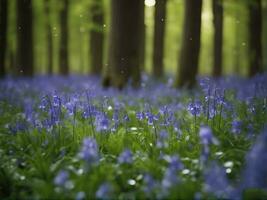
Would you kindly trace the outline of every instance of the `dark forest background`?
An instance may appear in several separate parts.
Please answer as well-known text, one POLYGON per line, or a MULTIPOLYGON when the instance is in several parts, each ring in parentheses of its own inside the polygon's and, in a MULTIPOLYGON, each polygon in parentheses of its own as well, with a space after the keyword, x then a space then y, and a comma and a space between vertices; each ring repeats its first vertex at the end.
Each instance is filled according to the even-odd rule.
POLYGON ((170 74, 176 74, 175 86, 193 86, 196 74, 219 76, 232 74, 246 76, 253 76, 264 71, 267 67, 267 0, 261 0, 145 0, 9 0, 0 0, 0 73, 2 77, 7 75, 22 76, 30 76, 42 74, 57 74, 66 75, 70 74, 97 75, 102 77, 104 86, 110 86, 123 87, 130 79, 134 86, 138 86, 140 81, 140 74, 145 71, 158 79, 170 74))

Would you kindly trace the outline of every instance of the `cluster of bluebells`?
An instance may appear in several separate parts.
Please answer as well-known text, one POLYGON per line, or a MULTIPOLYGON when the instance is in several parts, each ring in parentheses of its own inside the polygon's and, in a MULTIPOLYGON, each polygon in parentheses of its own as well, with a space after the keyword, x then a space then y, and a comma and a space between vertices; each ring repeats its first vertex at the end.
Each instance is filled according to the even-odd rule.
MULTIPOLYGON (((89 137, 84 137, 76 159, 75 167, 65 170, 61 170, 55 175, 53 184, 58 188, 68 189, 74 187, 70 179, 74 177, 78 179, 71 170, 75 171, 79 164, 91 167, 97 167, 101 170, 102 162, 116 168, 118 174, 125 169, 135 171, 135 165, 144 162, 155 159, 161 171, 157 177, 147 172, 143 175, 143 180, 133 187, 135 191, 141 186, 142 190, 148 198, 167 198, 171 190, 188 179, 180 175, 186 168, 178 155, 171 155, 182 149, 188 149, 184 146, 199 145, 200 149, 200 157, 196 158, 199 154, 193 155, 194 159, 199 160, 202 165, 194 170, 199 170, 203 178, 202 191, 213 195, 217 198, 229 198, 238 197, 246 188, 267 188, 267 174, 266 167, 261 163, 267 163, 267 138, 266 130, 256 141, 246 156, 245 166, 236 187, 228 180, 225 169, 216 162, 212 162, 211 158, 215 157, 212 152, 211 145, 217 145, 217 149, 222 148, 214 135, 219 138, 229 137, 229 143, 233 139, 244 139, 248 141, 249 137, 242 137, 248 132, 254 137, 262 127, 254 126, 258 119, 264 121, 264 117, 267 113, 267 83, 266 78, 258 77, 249 81, 221 80, 214 80, 207 78, 200 80, 201 91, 197 91, 192 97, 166 85, 162 84, 154 86, 147 80, 142 83, 142 88, 137 91, 127 86, 121 93, 114 89, 104 90, 92 80, 73 78, 73 85, 66 88, 67 83, 63 79, 51 80, 33 80, 30 84, 21 80, 23 90, 18 88, 11 80, 7 80, 0 87, 0 100, 22 108, 20 113, 10 122, 6 126, 7 130, 13 134, 18 133, 30 132, 35 129, 42 133, 54 134, 58 131, 64 131, 62 135, 68 139, 69 130, 65 127, 71 126, 89 137), (105 143, 119 132, 125 133, 125 137, 134 138, 140 142, 141 150, 145 156, 138 155, 139 147, 124 146, 123 151, 114 159, 109 159, 104 154, 109 152, 109 147, 105 147, 105 143), (242 106, 246 107, 247 116, 243 116, 239 111, 242 106), (156 137, 147 138, 142 135, 143 131, 156 137), (27 96, 30 92, 36 95, 34 99, 27 96), (147 146, 151 146, 151 151, 142 149, 147 146), (190 127, 191 123, 195 123, 195 131, 190 127), (194 122, 187 116, 194 116, 194 122), (98 143, 101 147, 101 157, 99 148, 98 143), (16 96, 22 97, 16 101, 16 96), (181 142, 185 139, 186 145, 181 142), (57 80, 61 84, 55 84, 57 80), (188 134, 185 138, 183 134, 188 134), (147 158, 152 154, 152 158, 147 158)), ((101 179, 98 183, 94 194, 96 198, 107 199, 114 195, 114 184, 101 179)), ((86 197, 85 193, 78 188, 77 199, 82 199, 86 197)), ((47 140, 43 142, 42 148, 47 148, 50 144, 47 140)), ((127 183, 123 179, 121 188, 127 192, 128 188, 123 185, 127 183)), ((60 159, 65 159, 65 152, 60 155, 60 159)), ((90 176, 92 170, 88 170, 86 175, 90 176)), ((0 106, 0 114, 4 112, 0 106)), ((191 156, 189 151, 184 154, 191 156)))
POLYGON ((84 138, 83 141, 83 143, 80 151, 78 155, 81 159, 85 161, 89 164, 94 164, 98 163, 100 157, 97 143, 95 139, 91 138, 84 138))

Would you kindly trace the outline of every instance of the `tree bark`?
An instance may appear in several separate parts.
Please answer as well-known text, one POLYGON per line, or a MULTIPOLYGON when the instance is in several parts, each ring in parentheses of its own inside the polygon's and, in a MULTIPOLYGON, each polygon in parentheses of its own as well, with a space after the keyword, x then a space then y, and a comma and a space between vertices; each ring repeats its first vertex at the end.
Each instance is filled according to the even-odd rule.
POLYGON ((103 29, 104 21, 103 0, 93 0, 92 2, 91 9, 91 13, 92 27, 90 31, 90 48, 91 74, 97 75, 101 75, 103 66, 103 55, 104 35, 103 29))
POLYGON ((179 68, 179 76, 176 82, 176 86, 181 87, 191 88, 195 85, 196 81, 196 76, 198 72, 198 67, 200 47, 201 25, 201 16, 202 4, 202 0, 185 0, 185 9, 184 20, 183 35, 181 51, 180 57, 179 68))
POLYGON ((69 63, 68 58, 69 60, 68 47, 68 36, 69 32, 68 27, 68 14, 69 4, 69 0, 63 0, 63 6, 60 12, 60 24, 61 32, 59 52, 59 62, 60 74, 63 75, 68 75, 69 73, 69 63))
POLYGON ((213 13, 214 37, 214 53, 213 72, 213 76, 216 77, 220 77, 222 74, 222 59, 223 39, 223 1, 221 0, 213 0, 212 5, 213 9, 213 13))
POLYGON ((140 55, 140 69, 141 71, 145 71, 145 54, 146 44, 145 46, 146 39, 145 41, 146 36, 145 19, 145 11, 144 0, 142 0, 142 3, 140 3, 140 12, 141 14, 139 19, 140 27, 140 51, 139 49, 140 55))
POLYGON ((166 12, 166 8, 167 0, 156 0, 155 10, 154 21, 155 24, 154 29, 154 38, 153 57, 153 75, 158 78, 163 76, 164 68, 163 60, 164 56, 164 44, 165 30, 166 12))
POLYGON ((262 12, 261 8, 262 8, 261 4, 261 0, 251 0, 248 2, 249 10, 249 62, 250 65, 249 70, 249 76, 251 77, 259 73, 263 73, 262 49, 262 40, 261 42, 262 36, 262 12))
POLYGON ((24 76, 32 76, 34 72, 33 61, 33 38, 32 19, 33 21, 32 14, 32 1, 30 0, 17 0, 17 62, 16 60, 17 68, 18 72, 17 73, 24 76))
POLYGON ((47 60, 48 65, 47 70, 49 75, 53 74, 53 43, 52 30, 51 25, 50 8, 50 0, 44 0, 45 10, 46 21, 45 22, 46 35, 47 45, 47 54, 48 62, 47 60))
POLYGON ((0 0, 0 77, 4 77, 6 74, 5 58, 6 54, 7 36, 7 8, 8 4, 7 0, 0 0))
POLYGON ((143 4, 143 0, 111 0, 111 26, 109 42, 108 62, 108 66, 106 75, 103 82, 104 86, 113 86, 122 89, 126 85, 129 80, 131 80, 133 86, 138 87, 140 82, 140 37, 141 33, 140 28, 140 21, 141 13, 140 4, 143 4))

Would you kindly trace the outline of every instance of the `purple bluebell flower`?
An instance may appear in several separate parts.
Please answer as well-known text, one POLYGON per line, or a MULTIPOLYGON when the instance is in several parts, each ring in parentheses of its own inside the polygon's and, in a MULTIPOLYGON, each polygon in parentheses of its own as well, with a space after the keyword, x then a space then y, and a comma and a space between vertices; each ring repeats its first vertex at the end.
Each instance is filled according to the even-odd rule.
POLYGON ((248 188, 257 188, 266 189, 267 187, 267 169, 266 165, 267 161, 267 130, 266 127, 262 134, 258 137, 255 143, 247 154, 246 157, 246 165, 245 169, 243 173, 243 180, 242 187, 243 189, 248 188))
POLYGON ((145 119, 145 114, 142 112, 137 112, 136 114, 136 118, 141 121, 141 120, 145 119))
POLYGON ((218 198, 229 198, 232 196, 233 190, 227 178, 225 170, 219 166, 214 162, 204 171, 205 184, 204 182, 204 188, 203 188, 205 192, 213 194, 218 198))
POLYGON ((132 152, 128 149, 126 149, 119 155, 118 159, 118 163, 123 164, 131 164, 133 161, 133 156, 132 152))
POLYGON ((103 199, 107 199, 111 198, 111 197, 113 190, 112 185, 109 183, 104 183, 101 185, 100 186, 96 192, 96 198, 103 199))
POLYGON ((173 187, 179 183, 180 181, 177 174, 177 170, 173 169, 175 168, 168 167, 165 172, 162 180, 162 183, 161 183, 163 191, 166 192, 173 187))
POLYGON ((232 123, 232 132, 235 134, 240 134, 242 129, 242 122, 237 120, 234 120, 232 123))
POLYGON ((67 171, 63 170, 61 170, 57 175, 54 180, 54 184, 58 186, 64 186, 67 181, 68 181, 69 177, 69 173, 67 171))
POLYGON ((95 139, 91 138, 84 138, 82 147, 78 155, 79 155, 80 158, 84 160, 90 164, 93 163, 97 163, 99 159, 99 155, 98 146, 95 139))
POLYGON ((147 196, 149 196, 149 194, 151 194, 158 186, 158 182, 149 174, 145 174, 144 177, 143 181, 144 181, 143 191, 144 191, 147 196))
POLYGON ((168 147, 168 144, 166 140, 168 139, 168 134, 165 130, 161 130, 163 131, 160 131, 159 136, 157 140, 156 146, 159 148, 164 148, 168 147))
POLYGON ((53 106, 56 107, 60 107, 62 102, 60 97, 57 95, 53 95, 53 106))
POLYGON ((203 145, 216 144, 214 145, 218 144, 218 141, 213 135, 211 128, 207 126, 201 126, 200 129, 199 134, 201 142, 203 145))
POLYGON ((190 113, 194 116, 200 116, 202 109, 202 105, 200 101, 196 101, 191 103, 190 103, 187 108, 190 113))
POLYGON ((103 131, 107 131, 109 128, 109 120, 107 116, 105 114, 101 113, 102 114, 98 114, 96 117, 95 122, 96 131, 100 132, 103 131))

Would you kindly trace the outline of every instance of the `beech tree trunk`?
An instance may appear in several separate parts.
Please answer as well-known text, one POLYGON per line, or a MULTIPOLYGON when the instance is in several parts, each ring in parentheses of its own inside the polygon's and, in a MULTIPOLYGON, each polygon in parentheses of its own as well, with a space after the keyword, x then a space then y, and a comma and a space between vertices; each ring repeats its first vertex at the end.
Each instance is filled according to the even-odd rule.
POLYGON ((165 30, 166 12, 166 8, 167 0, 156 0, 155 11, 154 22, 155 20, 154 34, 153 61, 153 75, 158 78, 163 76, 164 70, 163 57, 164 59, 164 46, 165 30))
POLYGON ((139 19, 140 27, 140 51, 139 49, 140 53, 140 69, 141 71, 145 71, 145 51, 146 47, 145 42, 146 42, 145 38, 146 36, 145 19, 145 11, 144 0, 142 0, 142 3, 140 3, 140 12, 141 14, 139 19))
POLYGON ((8 5, 7 0, 0 0, 0 78, 5 76, 6 74, 5 58, 6 54, 7 36, 7 7, 8 5))
POLYGON ((213 0, 212 5, 213 14, 214 36, 214 53, 213 72, 213 76, 216 77, 220 77, 222 74, 222 59, 223 39, 223 0, 213 0))
POLYGON ((33 61, 33 32, 32 25, 33 21, 32 14, 32 1, 30 0, 17 0, 17 58, 16 63, 18 72, 16 72, 20 75, 27 76, 32 76, 34 72, 33 61))
POLYGON ((191 88, 195 85, 196 81, 196 76, 198 72, 198 67, 200 47, 201 25, 201 16, 202 4, 202 0, 185 0, 185 9, 184 20, 183 35, 181 51, 180 57, 179 68, 179 72, 178 77, 176 81, 176 86, 181 87, 191 88))
POLYGON ((111 26, 109 42, 108 63, 106 75, 104 78, 103 83, 104 86, 113 86, 117 88, 122 89, 131 79, 131 84, 136 87, 138 87, 140 82, 140 39, 141 35, 140 26, 141 8, 140 10, 141 3, 143 6, 143 0, 111 0, 111 26))
POLYGON ((51 25, 50 8, 50 0, 45 0, 44 4, 45 6, 45 13, 46 19, 45 24, 47 44, 47 56, 48 62, 47 60, 48 65, 47 70, 49 75, 53 74, 53 43, 52 30, 51 25))
POLYGON ((59 62, 60 74, 63 75, 68 75, 69 73, 69 63, 68 58, 69 60, 68 47, 68 36, 69 32, 68 27, 68 14, 69 4, 69 0, 62 0, 63 4, 63 6, 60 12, 60 24, 61 32, 59 52, 59 62))
POLYGON ((104 35, 103 28, 104 22, 104 18, 103 1, 101 0, 93 0, 92 2, 91 9, 91 13, 92 27, 90 31, 90 52, 91 70, 91 74, 97 75, 101 75, 103 66, 103 55, 104 35))
POLYGON ((263 72, 262 48, 262 10, 261 0, 251 0, 248 2, 249 10, 249 65, 250 63, 249 72, 249 76, 251 77, 259 73, 263 72))

